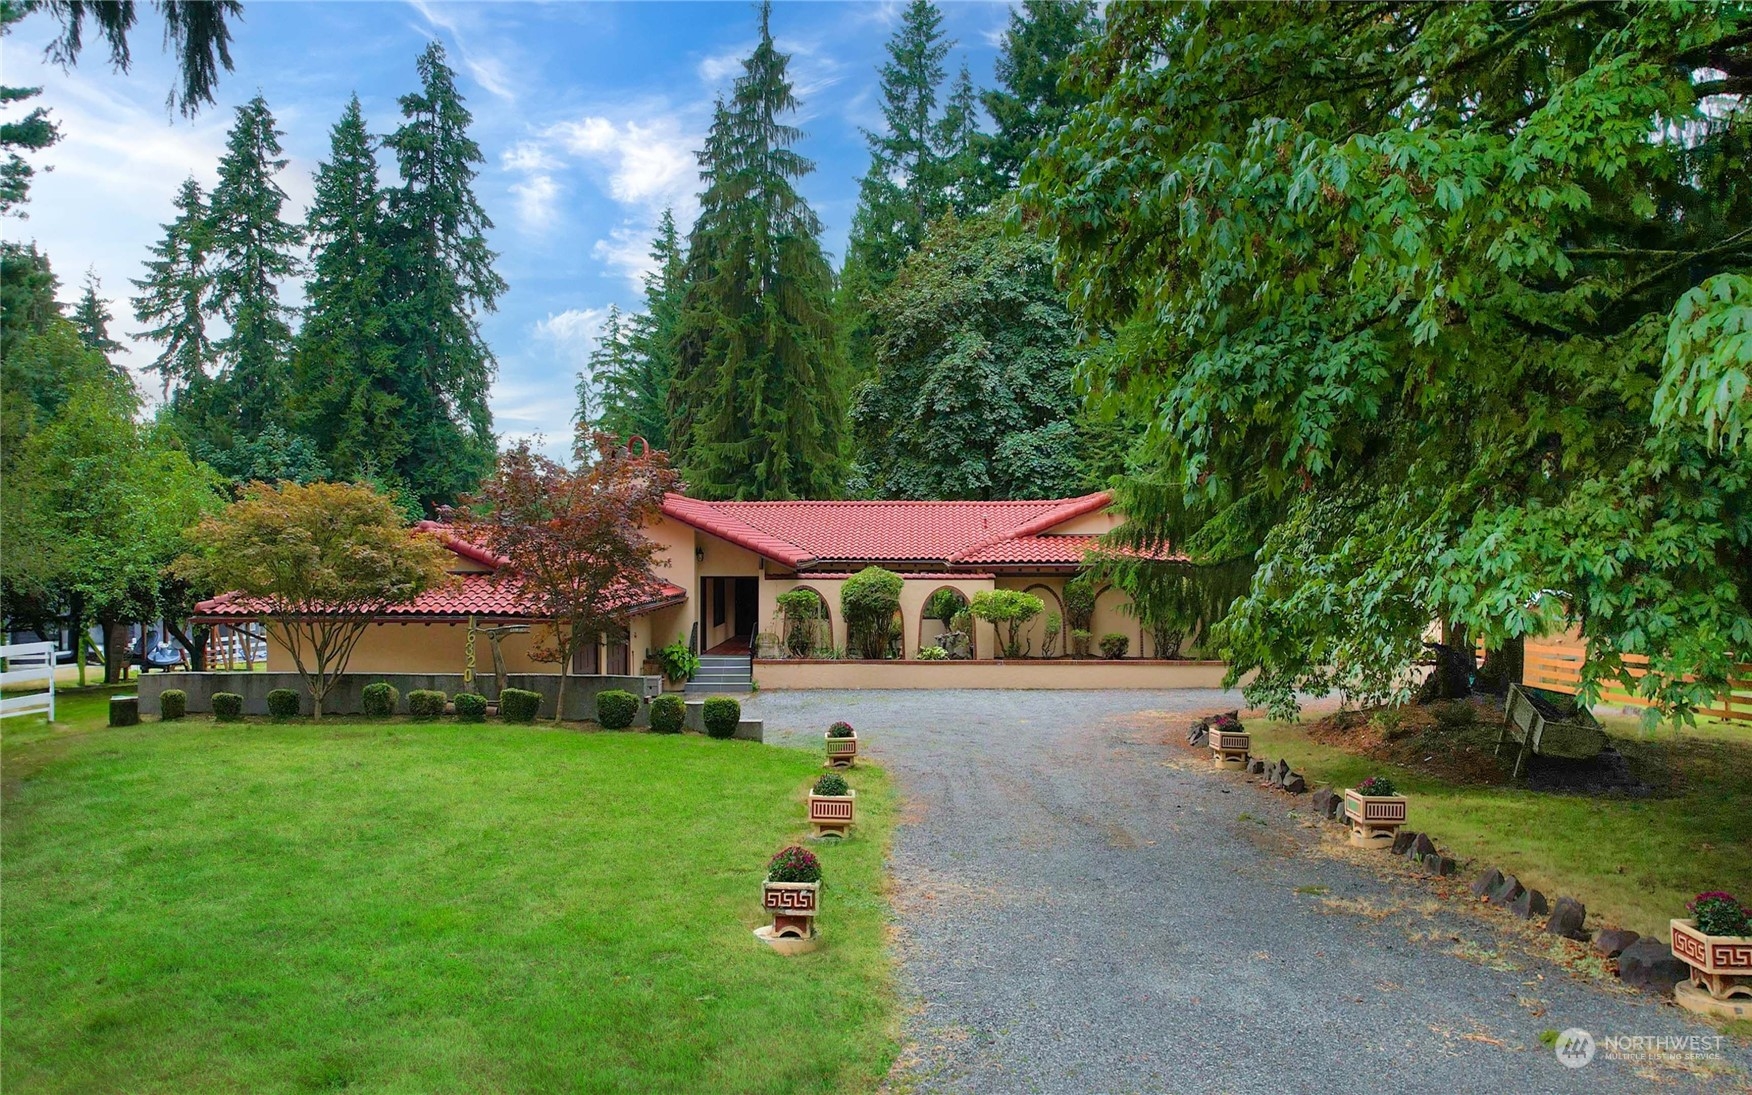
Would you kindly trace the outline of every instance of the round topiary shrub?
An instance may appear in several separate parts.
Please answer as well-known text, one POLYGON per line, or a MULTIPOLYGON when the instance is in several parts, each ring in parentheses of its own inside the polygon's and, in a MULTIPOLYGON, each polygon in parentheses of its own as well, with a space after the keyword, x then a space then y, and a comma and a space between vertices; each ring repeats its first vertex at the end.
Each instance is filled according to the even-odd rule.
POLYGON ((435 720, 444 714, 447 698, 445 693, 439 690, 420 690, 411 690, 407 696, 409 714, 416 720, 425 721, 435 720))
POLYGON ((363 713, 370 718, 387 718, 393 715, 400 699, 398 689, 386 682, 378 682, 366 686, 362 691, 362 703, 363 713))
POLYGON ((187 695, 184 690, 176 689, 167 689, 160 695, 161 721, 168 721, 179 720, 185 716, 187 708, 187 695))
POLYGON ((267 711, 270 717, 276 720, 283 720, 297 717, 299 713, 299 696, 293 689, 280 688, 269 691, 266 698, 267 711))
POLYGON ((842 720, 832 723, 827 731, 827 736, 834 738, 848 738, 854 736, 855 731, 851 724, 842 720))
POLYGON ((821 881, 820 863, 814 854, 799 846, 793 845, 783 849, 769 861, 767 880, 771 882, 812 883, 821 881))
POLYGON ((704 701, 703 720, 707 734, 713 738, 726 739, 734 736, 741 718, 740 702, 729 696, 710 696, 704 701))
POLYGON ((223 722, 234 722, 242 719, 243 705, 243 697, 239 694, 224 692, 215 692, 212 697, 212 709, 215 720, 223 722))
POLYGON ((507 688, 501 691, 499 699, 500 714, 506 722, 519 723, 532 723, 539 714, 542 698, 541 693, 513 688, 507 688))
POLYGON ((653 732, 665 734, 677 734, 682 732, 685 721, 685 703, 680 695, 666 694, 658 697, 652 701, 650 711, 650 727, 653 732))
POLYGON ((488 702, 485 696, 467 692, 459 692, 453 698, 455 712, 459 722, 470 723, 483 723, 486 718, 488 702))
POLYGON ((640 702, 638 697, 627 691, 616 689, 610 689, 598 693, 596 697, 597 711, 597 721, 602 728, 612 730, 621 730, 630 726, 637 714, 640 702))
POLYGON ((843 776, 829 772, 819 777, 814 786, 813 792, 816 796, 833 797, 843 797, 848 795, 850 790, 849 785, 843 776))
POLYGON ((1129 637, 1121 633, 1106 633, 1099 639, 1099 648, 1103 657, 1109 659, 1123 659, 1129 651, 1129 637))

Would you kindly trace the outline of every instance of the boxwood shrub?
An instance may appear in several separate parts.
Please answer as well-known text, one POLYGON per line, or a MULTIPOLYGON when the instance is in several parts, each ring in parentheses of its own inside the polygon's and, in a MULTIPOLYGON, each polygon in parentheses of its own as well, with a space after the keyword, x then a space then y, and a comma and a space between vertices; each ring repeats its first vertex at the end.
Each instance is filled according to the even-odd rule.
POLYGON ((226 692, 215 692, 212 697, 212 709, 215 720, 223 722, 234 722, 242 719, 243 697, 238 694, 226 692))
POLYGON ((505 721, 515 723, 532 723, 539 714, 542 698, 541 693, 513 688, 506 688, 501 691, 499 698, 500 715, 505 721))
POLYGON ((485 722, 488 704, 485 696, 467 692, 459 692, 453 698, 455 712, 459 722, 470 723, 480 723, 485 722))
POLYGON ((829 772, 819 777, 814 785, 813 792, 816 796, 828 796, 843 797, 848 795, 850 790, 849 785, 845 778, 837 773, 829 772))
POLYGON ((685 721, 685 702, 679 694, 664 694, 651 701, 650 725, 653 732, 665 734, 676 734, 682 732, 685 721))
POLYGON ((283 720, 297 717, 299 713, 299 696, 293 689, 280 688, 269 691, 266 698, 267 711, 270 717, 277 720, 283 720))
POLYGON ((169 721, 181 719, 185 716, 187 708, 187 695, 185 691, 180 689, 168 689, 161 693, 160 700, 161 712, 160 717, 162 721, 169 721))
POLYGON ((415 689, 409 692, 407 697, 409 714, 416 720, 427 721, 439 718, 444 714, 447 698, 446 694, 440 690, 415 689))
POLYGON ((1107 659, 1120 659, 1126 657, 1129 650, 1129 637, 1121 633, 1106 633, 1099 639, 1099 648, 1103 657, 1107 659))
POLYGON ((740 702, 729 696, 710 696, 704 701, 703 720, 707 734, 714 738, 724 739, 732 737, 736 732, 741 716, 740 702))
POLYGON ((637 713, 640 701, 638 697, 624 690, 610 689, 598 693, 596 697, 597 715, 596 721, 605 729, 616 730, 624 729, 631 725, 637 713))
POLYGON ((400 699, 398 690, 392 685, 386 682, 378 682, 366 686, 362 692, 362 705, 365 716, 372 718, 387 718, 393 715, 400 699))

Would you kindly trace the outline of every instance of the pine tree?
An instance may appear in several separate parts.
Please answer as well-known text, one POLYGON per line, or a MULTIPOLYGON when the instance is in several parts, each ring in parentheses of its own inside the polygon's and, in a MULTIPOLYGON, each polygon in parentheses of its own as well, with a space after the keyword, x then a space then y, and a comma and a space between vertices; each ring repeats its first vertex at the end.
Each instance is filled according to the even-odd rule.
POLYGON ((402 415, 404 400, 398 389, 396 346, 389 340, 386 302, 389 256, 384 235, 383 196, 378 183, 375 144, 368 131, 356 95, 331 131, 331 155, 318 169, 305 231, 312 246, 311 277, 307 283, 305 316, 294 355, 299 426, 335 473, 351 479, 369 469, 394 469, 409 449, 409 429, 402 415))
POLYGON ((653 448, 666 449, 669 443, 668 416, 669 391, 676 369, 680 317, 688 283, 685 261, 672 211, 664 210, 650 254, 656 265, 644 278, 645 309, 630 319, 628 367, 597 375, 600 382, 600 428, 624 438, 635 435, 644 437, 653 448))
POLYGON ((814 167, 792 147, 802 134, 780 120, 798 107, 786 70, 789 57, 775 50, 770 29, 770 2, 760 7, 759 42, 745 63, 730 105, 719 102, 701 159, 704 194, 688 252, 689 286, 679 334, 680 358, 672 396, 671 445, 679 454, 690 490, 705 497, 776 499, 831 496, 840 486, 843 401, 835 384, 839 370, 831 307, 832 273, 819 245, 820 222, 793 185, 814 167))
POLYGON ((184 181, 173 203, 177 216, 164 227, 164 239, 151 247, 146 278, 132 281, 140 293, 132 299, 137 321, 151 326, 137 336, 163 344, 164 349, 148 368, 161 376, 166 397, 175 389, 182 400, 184 391, 203 396, 216 354, 206 331, 206 301, 212 281, 207 262, 210 245, 210 224, 200 185, 192 177, 184 181))
POLYGON ((253 435, 270 424, 285 423, 290 382, 290 310, 279 300, 279 281, 297 275, 301 264, 295 251, 303 235, 297 226, 280 219, 286 195, 274 177, 285 165, 276 122, 260 94, 238 109, 210 202, 212 291, 208 305, 230 325, 229 334, 215 345, 220 367, 221 388, 212 411, 194 429, 211 444, 222 447, 253 435))
POLYGON ((624 322, 618 306, 611 304, 599 339, 584 368, 576 374, 576 402, 572 419, 578 427, 592 429, 606 413, 606 400, 610 377, 630 375, 636 366, 629 340, 630 324, 624 322))
POLYGON ((401 185, 387 193, 391 265, 390 339, 397 345, 396 372, 410 447, 395 469, 425 507, 447 504, 476 486, 492 464, 495 453, 487 395, 497 364, 480 335, 477 313, 494 310, 507 285, 497 274, 483 234, 493 226, 471 190, 483 154, 466 132, 471 120, 440 45, 432 42, 417 61, 422 91, 401 98, 404 123, 383 142, 397 157, 401 185))
MULTIPOLYGON (((35 169, 19 152, 39 152, 60 141, 61 134, 45 108, 35 107, 19 120, 0 123, 0 201, 0 214, 8 213, 26 202, 35 169)), ((11 2, 0 3, 0 36, 9 35, 13 25, 30 12, 30 5, 11 2)), ((41 87, 0 86, 0 110, 34 98, 42 92, 41 87)))
POLYGON ((1088 101, 1082 94, 1060 87, 1070 53, 1096 31, 1099 21, 1093 0, 1024 0, 1021 11, 1012 11, 995 70, 1001 88, 985 91, 980 98, 995 125, 995 133, 973 138, 983 171, 981 179, 982 199, 988 202, 1016 185, 1029 152, 1050 134, 1057 132, 1073 111, 1088 101))
POLYGON ((77 329, 85 345, 106 355, 120 351, 123 346, 109 336, 108 326, 113 318, 106 301, 98 294, 102 285, 94 270, 88 269, 84 283, 81 297, 70 319, 77 329))

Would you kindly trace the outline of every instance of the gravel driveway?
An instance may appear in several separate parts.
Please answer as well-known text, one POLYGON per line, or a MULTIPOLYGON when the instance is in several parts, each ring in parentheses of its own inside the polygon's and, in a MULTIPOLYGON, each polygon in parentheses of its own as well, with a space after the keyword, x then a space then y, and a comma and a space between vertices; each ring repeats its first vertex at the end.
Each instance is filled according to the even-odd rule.
POLYGON ((1194 715, 1240 705, 1237 694, 1216 692, 767 692, 747 701, 748 715, 765 719, 768 741, 821 749, 820 732, 836 717, 857 725, 865 750, 895 774, 903 802, 892 857, 908 1043, 893 1078, 897 1090, 976 1092, 1569 1092, 1742 1089, 1752 1071, 1752 1052, 1725 1040, 1707 1078, 1685 1068, 1607 1060, 1604 1050, 1586 1067, 1567 1069, 1540 1041, 1541 1031, 1578 1027, 1603 1036, 1716 1036, 1712 1028, 1644 998, 1584 982, 1512 945, 1489 921, 1435 902, 1421 880, 1393 877, 1314 849, 1320 836, 1288 814, 1294 803, 1202 766, 1169 739, 1194 715))

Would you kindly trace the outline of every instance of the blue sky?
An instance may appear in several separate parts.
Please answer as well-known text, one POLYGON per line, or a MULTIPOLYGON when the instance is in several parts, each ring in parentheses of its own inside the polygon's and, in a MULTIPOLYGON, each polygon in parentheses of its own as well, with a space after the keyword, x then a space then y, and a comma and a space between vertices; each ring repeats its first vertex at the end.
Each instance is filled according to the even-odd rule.
MULTIPOLYGON (((685 231, 693 216, 699 148, 715 94, 727 89, 754 40, 754 11, 749 3, 340 3, 247 1, 217 105, 191 121, 167 115, 163 104, 173 76, 158 44, 162 26, 145 5, 133 41, 134 69, 126 76, 111 73, 102 49, 90 48, 78 67, 66 73, 41 59, 54 25, 43 15, 28 17, 0 46, 7 84, 39 84, 65 139, 35 162, 54 165, 33 187, 27 220, 0 220, 6 239, 34 239, 48 252, 70 302, 89 266, 101 277, 130 366, 138 369, 157 352, 124 336, 136 328, 127 299, 180 181, 191 173, 210 188, 234 107, 260 90, 279 119, 290 164, 281 179, 296 217, 310 200, 310 175, 328 150, 328 130, 356 91, 374 133, 398 124, 397 96, 415 88, 414 58, 431 38, 445 44, 475 120, 473 132, 486 157, 476 192, 496 225, 490 239, 511 289, 483 328, 501 366, 493 397, 496 428, 509 439, 542 432, 552 443, 567 436, 575 374, 588 356, 609 303, 635 308, 652 228, 663 207, 673 206, 685 231)), ((901 7, 893 3, 778 3, 772 20, 802 101, 803 150, 818 166, 801 186, 826 225, 824 244, 839 262, 868 155, 859 128, 880 126, 875 75, 901 7)), ((946 31, 957 43, 947 63, 951 73, 965 60, 978 86, 989 86, 1008 3, 941 3, 946 31)))

